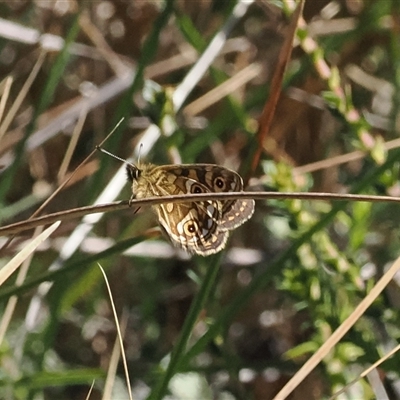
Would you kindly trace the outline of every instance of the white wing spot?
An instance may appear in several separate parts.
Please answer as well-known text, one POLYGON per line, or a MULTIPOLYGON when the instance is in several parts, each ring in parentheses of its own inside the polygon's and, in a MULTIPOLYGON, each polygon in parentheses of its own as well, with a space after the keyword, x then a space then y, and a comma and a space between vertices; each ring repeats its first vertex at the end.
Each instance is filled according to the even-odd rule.
POLYGON ((191 186, 193 185, 193 181, 189 180, 186 180, 185 184, 187 192, 190 193, 191 193, 191 186))
POLYGON ((207 213, 209 216, 213 216, 215 209, 215 207, 211 204, 210 203, 207 207, 207 213))

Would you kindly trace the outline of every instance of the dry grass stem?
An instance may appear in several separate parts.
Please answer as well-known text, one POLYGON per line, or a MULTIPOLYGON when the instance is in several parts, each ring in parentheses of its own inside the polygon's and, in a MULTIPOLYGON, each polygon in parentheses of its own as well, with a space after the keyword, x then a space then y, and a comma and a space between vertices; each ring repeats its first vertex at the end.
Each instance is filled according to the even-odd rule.
MULTIPOLYGON (((400 203, 400 197, 347 194, 321 193, 309 192, 305 193, 297 192, 292 193, 278 192, 227 192, 225 193, 210 193, 194 194, 176 195, 157 197, 151 197, 130 202, 132 208, 135 207, 150 206, 165 203, 169 203, 186 202, 208 200, 227 200, 243 198, 251 198, 256 200, 277 199, 285 200, 290 199, 330 201, 374 202, 381 202, 400 203)), ((58 219, 63 221, 75 218, 79 218, 89 214, 96 214, 129 208, 129 201, 122 201, 113 203, 82 207, 59 212, 36 218, 0 227, 0 236, 18 233, 33 228, 37 226, 51 223, 58 219)))
POLYGON ((14 119, 24 100, 36 78, 45 60, 47 52, 41 51, 39 56, 32 70, 11 107, 0 126, 0 140, 6 132, 14 119))
POLYGON ((43 232, 35 238, 11 260, 0 270, 0 286, 4 283, 17 268, 25 261, 36 248, 54 232, 59 226, 62 221, 57 221, 43 232))
MULTIPOLYGON (((0 91, 1 95, 0 106, 0 127, 3 117, 3 115, 5 108, 9 95, 11 86, 13 81, 13 77, 11 76, 7 76, 0 84, 0 91)), ((0 142, 3 137, 5 132, 4 130, 3 133, 0 132, 0 142)))
MULTIPOLYGON (((2 343, 15 310, 17 304, 18 298, 17 296, 13 296, 8 299, 7 304, 3 313, 1 317, 0 324, 0 343, 2 343)), ((32 252, 23 262, 21 267, 19 270, 15 284, 17 286, 22 285, 27 275, 31 262, 34 252, 32 252)), ((37 227, 32 237, 35 238, 41 233, 43 229, 42 227, 37 227)))
MULTIPOLYGON (((119 358, 119 353, 121 353, 122 358, 123 362, 128 392, 130 400, 133 400, 131 389, 131 383, 129 375, 129 370, 127 364, 126 357, 124 349, 123 340, 123 333, 126 327, 126 320, 127 319, 123 318, 123 325, 119 322, 117 313, 115 308, 115 304, 113 300, 113 296, 111 290, 107 277, 103 268, 98 264, 99 267, 103 275, 107 288, 113 313, 118 335, 117 339, 119 343, 119 347, 117 350, 114 345, 113 357, 119 358)), ((107 385, 108 396, 110 395, 111 385, 113 379, 112 376, 112 371, 110 368, 109 372, 111 374, 107 376, 110 378, 109 385, 107 385)), ((113 368, 116 369, 116 365, 114 363, 113 368)), ((108 397, 104 397, 105 400, 111 397, 108 397)), ((113 360, 116 362, 116 359, 113 360)))
POLYGON ((262 69, 260 65, 256 64, 251 64, 246 67, 220 85, 210 91, 189 104, 183 109, 183 113, 189 116, 193 116, 201 112, 230 94, 234 92, 241 87, 259 75, 262 69))
MULTIPOLYGON (((87 116, 87 109, 83 108, 80 116, 75 127, 70 141, 63 160, 61 164, 57 175, 57 179, 60 185, 64 178, 68 169, 70 163, 81 133, 87 116)), ((63 188, 72 178, 73 174, 86 164, 82 163, 68 178, 63 184, 63 188)))

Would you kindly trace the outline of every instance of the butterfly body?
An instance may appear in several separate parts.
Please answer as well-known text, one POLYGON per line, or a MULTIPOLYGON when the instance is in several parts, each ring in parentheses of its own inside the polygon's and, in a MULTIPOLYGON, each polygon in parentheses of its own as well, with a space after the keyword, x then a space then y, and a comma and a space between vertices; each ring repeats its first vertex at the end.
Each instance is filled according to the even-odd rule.
MULTIPOLYGON (((254 200, 247 199, 221 201, 217 200, 177 203, 165 203, 153 206, 162 227, 175 245, 189 252, 206 256, 218 252, 224 248, 229 235, 229 231, 241 225, 251 217, 254 211, 254 200)), ((127 168, 128 176, 132 183, 132 198, 142 199, 146 197, 199 193, 238 192, 243 190, 243 181, 239 174, 226 168, 211 164, 183 164, 159 166, 151 164, 141 164, 137 166, 128 163, 127 168)))

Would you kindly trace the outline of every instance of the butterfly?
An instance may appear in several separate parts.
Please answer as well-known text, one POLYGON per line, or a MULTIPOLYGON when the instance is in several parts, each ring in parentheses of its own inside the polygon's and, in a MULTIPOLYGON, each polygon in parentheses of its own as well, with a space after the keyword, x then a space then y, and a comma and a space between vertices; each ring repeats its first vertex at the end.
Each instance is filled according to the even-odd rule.
MULTIPOLYGON (((171 240, 174 245, 188 252, 206 256, 219 252, 225 247, 230 231, 241 225, 253 216, 254 208, 254 199, 231 199, 229 200, 205 200, 189 202, 175 203, 168 202, 152 206, 157 216, 162 229, 171 240)), ((239 174, 229 169, 214 164, 182 164, 157 166, 149 163, 139 163, 135 165, 126 162, 127 174, 132 186, 132 195, 131 200, 159 196, 199 193, 239 192, 243 190, 243 180, 239 174)), ((100 148, 98 149, 111 155, 111 154, 100 148)))

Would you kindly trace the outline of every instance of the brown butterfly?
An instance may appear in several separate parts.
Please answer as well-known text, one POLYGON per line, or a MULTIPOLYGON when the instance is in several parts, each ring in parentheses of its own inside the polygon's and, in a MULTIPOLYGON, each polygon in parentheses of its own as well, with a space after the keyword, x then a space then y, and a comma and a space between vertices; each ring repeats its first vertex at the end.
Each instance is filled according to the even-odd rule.
MULTIPOLYGON (((254 208, 254 200, 250 199, 224 200, 206 200, 193 202, 173 203, 164 203, 153 206, 161 226, 171 240, 173 244, 189 252, 205 256, 221 251, 225 246, 229 235, 229 231, 235 229, 253 216, 254 208)), ((135 165, 127 163, 128 178, 132 183, 132 195, 131 200, 156 196, 175 195, 190 193, 205 193, 238 192, 243 190, 243 181, 239 174, 221 166, 209 164, 184 164, 157 166, 152 164, 141 164, 135 165)), ((98 149, 108 154, 113 155, 98 147, 98 149)))

